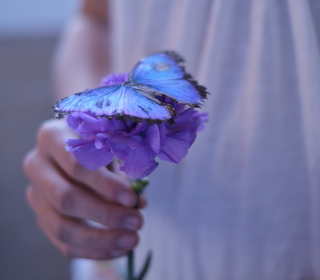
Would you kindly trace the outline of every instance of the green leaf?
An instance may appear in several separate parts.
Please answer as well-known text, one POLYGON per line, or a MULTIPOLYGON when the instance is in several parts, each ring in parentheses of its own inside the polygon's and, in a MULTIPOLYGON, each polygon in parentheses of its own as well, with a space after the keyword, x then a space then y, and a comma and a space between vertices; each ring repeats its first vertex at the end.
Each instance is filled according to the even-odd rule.
POLYGON ((131 183, 132 187, 136 192, 137 193, 141 194, 142 193, 143 193, 145 187, 149 184, 149 179, 147 178, 143 178, 145 179, 131 179, 131 183))
POLYGON ((150 250, 148 254, 144 265, 143 268, 140 273, 136 279, 137 280, 143 280, 143 279, 147 272, 151 263, 152 257, 152 250, 151 252, 150 250))

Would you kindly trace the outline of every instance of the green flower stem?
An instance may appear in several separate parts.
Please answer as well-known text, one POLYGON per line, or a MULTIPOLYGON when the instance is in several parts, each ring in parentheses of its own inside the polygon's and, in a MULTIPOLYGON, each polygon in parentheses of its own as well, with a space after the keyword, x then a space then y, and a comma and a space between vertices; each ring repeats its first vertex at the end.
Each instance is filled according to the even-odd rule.
POLYGON ((128 280, 135 280, 134 273, 134 250, 132 250, 128 253, 127 258, 128 262, 127 266, 128 270, 127 272, 128 276, 128 280))
MULTIPOLYGON (((138 278, 135 277, 134 268, 134 250, 132 250, 128 253, 127 258, 127 280, 143 280, 144 277, 147 271, 151 261, 151 253, 149 253, 148 257, 144 266, 141 272, 139 273, 138 278)), ((137 202, 134 208, 137 209, 139 208, 140 200, 140 196, 143 192, 145 187, 149 184, 149 180, 147 179, 140 180, 138 179, 131 179, 132 190, 133 189, 137 195, 137 202)))

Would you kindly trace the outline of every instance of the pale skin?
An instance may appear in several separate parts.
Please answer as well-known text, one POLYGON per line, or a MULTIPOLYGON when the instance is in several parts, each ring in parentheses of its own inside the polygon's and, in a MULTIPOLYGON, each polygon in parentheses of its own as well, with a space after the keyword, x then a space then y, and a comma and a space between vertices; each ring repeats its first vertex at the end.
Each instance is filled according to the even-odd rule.
MULTIPOLYGON (((100 260, 105 260, 123 256, 136 246, 138 242, 138 230, 142 227, 143 221, 140 211, 133 208, 137 200, 136 194, 131 190, 129 180, 126 175, 119 171, 115 163, 106 168, 90 171, 79 165, 73 156, 65 150, 64 139, 77 137, 74 132, 70 130, 64 120, 49 120, 42 124, 38 133, 36 147, 25 156, 23 165, 24 171, 30 180, 26 192, 27 199, 34 212, 40 227, 54 246, 58 248, 64 255, 74 258, 84 258, 100 260), (102 224, 104 228, 88 225, 89 220, 102 224)), ((99 0, 89 0, 83 2, 80 11, 70 24, 58 52, 54 69, 57 100, 67 95, 97 86, 104 75, 108 74, 108 42, 107 29, 108 23, 106 2, 99 0)), ((146 204, 146 200, 142 197, 139 208, 143 208, 146 204)))

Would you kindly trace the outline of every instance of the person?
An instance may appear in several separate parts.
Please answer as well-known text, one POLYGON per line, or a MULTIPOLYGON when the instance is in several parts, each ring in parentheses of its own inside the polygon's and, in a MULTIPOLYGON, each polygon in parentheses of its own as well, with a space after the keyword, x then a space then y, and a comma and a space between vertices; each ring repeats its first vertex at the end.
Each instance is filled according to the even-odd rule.
MULTIPOLYGON (((140 244, 137 250, 138 266, 142 263, 148 250, 153 249, 154 259, 147 278, 154 280, 162 279, 175 280, 214 279, 241 280, 246 279, 299 280, 320 278, 320 198, 319 194, 320 134, 318 123, 320 116, 319 74, 320 70, 320 3, 316 1, 284 1, 254 0, 234 1, 210 0, 196 1, 180 0, 120 1, 88 0, 83 2, 81 11, 71 23, 63 38, 56 60, 55 73, 58 98, 98 85, 100 79, 109 72, 127 72, 144 56, 163 50, 175 50, 186 58, 188 71, 211 92, 203 110, 209 112, 209 122, 183 161, 177 165, 161 162, 158 169, 150 176, 151 184, 147 189, 148 206, 144 213, 145 224, 140 233, 140 244)), ((39 130, 37 145, 24 159, 24 169, 30 180, 27 192, 28 200, 37 217, 40 226, 51 241, 61 252, 73 258, 93 259, 75 261, 73 280, 96 279, 112 279, 109 265, 92 260, 107 260, 123 256, 138 244, 138 232, 143 224, 141 212, 132 208, 136 200, 125 175, 120 172, 115 164, 106 168, 90 171, 77 164, 73 156, 64 150, 64 139, 76 137, 63 121, 51 120, 44 123, 39 130), (108 227, 103 228, 87 223, 87 219, 108 227)), ((147 203, 144 198, 140 204, 141 210, 147 203)))

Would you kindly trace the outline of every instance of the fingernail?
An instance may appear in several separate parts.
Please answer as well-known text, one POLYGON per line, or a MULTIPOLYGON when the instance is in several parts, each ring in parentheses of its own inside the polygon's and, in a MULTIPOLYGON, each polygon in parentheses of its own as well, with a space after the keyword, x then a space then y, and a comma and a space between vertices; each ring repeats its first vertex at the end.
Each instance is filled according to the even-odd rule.
POLYGON ((126 236, 122 236, 118 241, 118 243, 119 247, 127 249, 130 249, 134 247, 132 246, 134 246, 136 242, 136 238, 134 236, 130 235, 124 235, 126 236))
POLYGON ((134 216, 130 216, 126 218, 124 222, 124 227, 129 230, 137 230, 139 228, 140 224, 140 219, 138 217, 134 216))
POLYGON ((128 206, 132 206, 134 203, 136 198, 130 193, 128 192, 121 192, 118 196, 118 198, 117 196, 119 202, 124 205, 128 206))
POLYGON ((113 257, 117 257, 122 256, 125 252, 122 250, 112 250, 111 252, 110 250, 110 255, 113 257))

